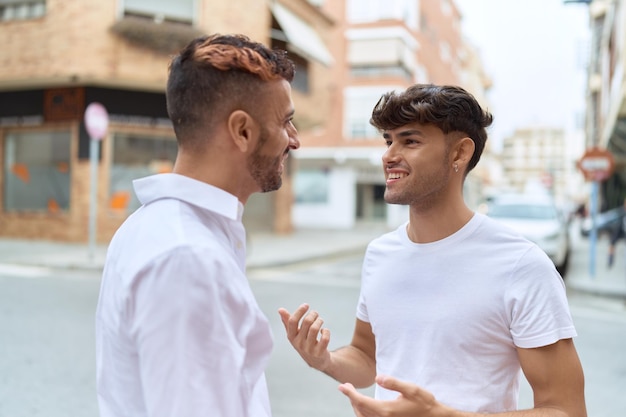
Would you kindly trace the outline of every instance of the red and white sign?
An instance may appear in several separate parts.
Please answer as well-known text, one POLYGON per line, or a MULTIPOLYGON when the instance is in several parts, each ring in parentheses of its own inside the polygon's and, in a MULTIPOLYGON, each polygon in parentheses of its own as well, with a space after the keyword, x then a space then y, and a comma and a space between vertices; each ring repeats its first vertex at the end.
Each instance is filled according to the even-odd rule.
POLYGON ((603 181, 608 179, 613 174, 614 166, 614 160, 612 154, 607 150, 594 147, 587 150, 578 162, 577 166, 581 170, 588 181, 603 181))
POLYGON ((101 104, 97 102, 92 102, 87 107, 84 118, 86 129, 92 140, 102 140, 106 134, 108 129, 109 119, 108 113, 105 107, 101 104))

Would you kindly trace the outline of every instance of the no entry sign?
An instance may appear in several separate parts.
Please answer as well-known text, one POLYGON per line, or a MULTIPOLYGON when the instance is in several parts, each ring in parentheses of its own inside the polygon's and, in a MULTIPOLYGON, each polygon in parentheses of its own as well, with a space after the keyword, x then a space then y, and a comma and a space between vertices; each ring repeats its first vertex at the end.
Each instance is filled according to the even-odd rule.
POLYGON ((580 169, 588 181, 603 181, 609 178, 613 174, 614 166, 614 160, 612 154, 606 150, 595 147, 587 150, 577 164, 579 169, 580 169))
POLYGON ((109 120, 108 113, 105 107, 101 104, 97 102, 92 102, 87 107, 84 118, 87 132, 93 140, 102 140, 106 134, 108 128, 109 120))

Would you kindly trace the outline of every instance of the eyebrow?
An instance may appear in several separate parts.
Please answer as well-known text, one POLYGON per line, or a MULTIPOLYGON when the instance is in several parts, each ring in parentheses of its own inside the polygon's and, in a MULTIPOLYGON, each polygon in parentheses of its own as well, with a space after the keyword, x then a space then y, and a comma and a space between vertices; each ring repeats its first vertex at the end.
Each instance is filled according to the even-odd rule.
MULTIPOLYGON (((422 136, 423 136, 421 131, 419 130, 414 129, 410 129, 408 130, 400 131, 397 135, 397 136, 402 137, 406 137, 415 135, 422 136)), ((388 132, 384 132, 383 134, 383 138, 387 139, 391 136, 388 132)))

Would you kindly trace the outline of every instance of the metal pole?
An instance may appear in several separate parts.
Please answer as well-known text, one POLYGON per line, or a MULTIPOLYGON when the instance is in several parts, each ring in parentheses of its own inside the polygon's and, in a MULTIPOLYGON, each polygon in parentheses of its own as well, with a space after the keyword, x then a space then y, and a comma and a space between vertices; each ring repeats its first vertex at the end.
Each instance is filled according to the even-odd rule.
POLYGON ((90 193, 89 216, 89 260, 93 261, 95 256, 96 236, 97 199, 98 171, 99 149, 98 141, 93 138, 90 138, 90 193))
POLYGON ((596 216, 597 208, 597 202, 599 190, 599 181, 593 181, 591 185, 590 208, 591 225, 590 238, 589 236, 590 241, 589 250, 590 248, 589 259, 589 272, 591 279, 595 279, 596 263, 596 254, 597 232, 596 216))

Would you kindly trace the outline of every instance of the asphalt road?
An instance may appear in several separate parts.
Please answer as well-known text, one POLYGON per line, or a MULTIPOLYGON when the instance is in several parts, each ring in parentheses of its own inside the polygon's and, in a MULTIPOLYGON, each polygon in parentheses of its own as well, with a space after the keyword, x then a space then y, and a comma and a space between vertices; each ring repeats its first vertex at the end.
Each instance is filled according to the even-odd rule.
MULTIPOLYGON (((0 265, 0 417, 96 417, 93 316, 98 293, 99 277, 96 273, 0 265)), ((337 389, 337 383, 326 376, 307 367, 287 342, 277 312, 279 306, 292 310, 305 300, 321 313, 331 333, 331 349, 348 343, 352 334, 359 282, 360 258, 354 257, 273 269, 251 270, 251 284, 262 308, 271 320, 275 337, 275 350, 267 372, 274 417, 344 417, 353 416, 347 400, 337 389)), ((626 397, 622 394, 626 383, 626 311, 623 301, 576 294, 570 294, 570 303, 579 333, 576 342, 586 375, 586 393, 589 417, 614 417, 626 415, 626 397)), ((524 386, 521 396, 521 406, 531 405, 532 400, 528 388, 524 386)))

